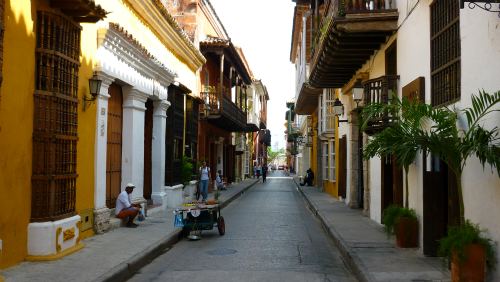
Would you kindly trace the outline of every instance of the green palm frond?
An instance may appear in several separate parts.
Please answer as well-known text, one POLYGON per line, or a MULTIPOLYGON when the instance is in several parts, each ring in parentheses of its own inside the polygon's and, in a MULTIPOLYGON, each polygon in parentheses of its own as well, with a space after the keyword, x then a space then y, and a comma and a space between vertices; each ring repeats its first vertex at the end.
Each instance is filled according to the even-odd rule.
POLYGON ((489 94, 483 90, 480 90, 478 96, 472 95, 471 101, 472 103, 472 107, 464 110, 465 114, 467 118, 469 129, 475 126, 481 118, 494 111, 499 111, 499 109, 493 109, 496 103, 500 102, 500 90, 492 94, 489 94))

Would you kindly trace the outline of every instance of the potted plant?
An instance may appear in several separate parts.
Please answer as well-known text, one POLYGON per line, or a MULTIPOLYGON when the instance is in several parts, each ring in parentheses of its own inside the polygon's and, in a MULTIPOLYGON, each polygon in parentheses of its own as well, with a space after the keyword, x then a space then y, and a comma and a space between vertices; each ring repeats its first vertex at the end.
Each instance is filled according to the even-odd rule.
POLYGON ((478 225, 466 220, 464 224, 458 227, 451 227, 448 231, 448 236, 440 240, 439 254, 446 257, 451 264, 452 281, 485 281, 485 274, 484 270, 486 265, 490 268, 494 267, 495 262, 495 258, 492 241, 484 236, 478 225))
POLYGON ((363 127, 366 128, 369 120, 383 112, 390 113, 393 121, 382 131, 374 135, 374 138, 370 140, 363 150, 363 155, 365 159, 369 159, 375 156, 383 157, 390 156, 394 157, 397 165, 403 168, 405 175, 405 196, 404 207, 390 206, 384 211, 384 217, 383 222, 389 234, 395 234, 398 247, 407 248, 413 248, 418 246, 418 220, 415 211, 409 208, 409 191, 408 174, 410 165, 413 163, 420 150, 414 137, 421 128, 420 123, 421 116, 418 112, 418 102, 409 100, 405 98, 402 101, 394 97, 389 104, 370 104, 365 107, 362 112, 363 120, 363 127))
POLYGON ((385 231, 389 235, 396 234, 396 242, 398 247, 405 248, 411 248, 418 247, 418 222, 417 218, 416 213, 413 209, 406 208, 395 205, 392 205, 384 210, 383 222, 385 231))
MULTIPOLYGON (((500 100, 500 91, 490 94, 480 90, 479 95, 471 95, 472 107, 461 110, 466 119, 463 128, 458 128, 460 114, 445 107, 436 108, 422 103, 410 103, 410 111, 405 112, 404 108, 397 107, 406 103, 391 103, 387 105, 377 105, 373 107, 371 113, 375 113, 377 109, 379 114, 391 110, 409 116, 415 124, 408 133, 414 141, 414 145, 417 150, 438 155, 445 162, 456 178, 460 217, 459 224, 454 232, 455 240, 470 233, 470 225, 465 221, 462 185, 462 176, 467 160, 470 156, 475 155, 483 166, 487 164, 496 169, 500 177, 500 133, 498 127, 487 130, 481 124, 481 120, 490 113, 497 111, 496 106, 500 100)), ((453 251, 467 255, 465 251, 470 246, 465 239, 461 239, 464 243, 456 246, 453 251)), ((452 273, 452 280, 459 281, 460 277, 456 277, 460 272, 452 273)), ((462 265, 467 268, 473 265, 462 265)), ((484 271, 483 267, 477 271, 484 271)))

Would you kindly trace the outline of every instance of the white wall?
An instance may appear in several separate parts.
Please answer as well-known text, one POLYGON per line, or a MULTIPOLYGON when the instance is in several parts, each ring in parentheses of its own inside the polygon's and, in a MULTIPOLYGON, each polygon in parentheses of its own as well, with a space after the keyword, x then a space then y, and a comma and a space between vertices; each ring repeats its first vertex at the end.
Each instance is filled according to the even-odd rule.
POLYGON ((373 157, 368 162, 368 170, 369 168, 368 177, 368 182, 370 193, 370 218, 376 222, 381 223, 381 159, 378 157, 373 157))
MULTIPOLYGON (((462 78, 461 99, 457 105, 460 109, 471 106, 471 94, 477 94, 479 89, 483 89, 492 93, 500 90, 500 20, 497 13, 485 12, 477 8, 473 10, 466 8, 461 11, 460 18, 460 29, 462 42, 461 49, 462 78)), ((500 177, 488 165, 483 168, 476 157, 470 157, 463 173, 462 181, 464 194, 465 216, 473 222, 488 230, 487 234, 495 241, 500 243, 500 188, 500 177)), ((489 129, 495 126, 500 127, 500 111, 490 115, 485 120, 484 126, 489 129)), ((493 275, 495 281, 500 281, 500 255, 497 251, 497 271, 493 275)), ((500 109, 499 104, 496 109, 500 109)))

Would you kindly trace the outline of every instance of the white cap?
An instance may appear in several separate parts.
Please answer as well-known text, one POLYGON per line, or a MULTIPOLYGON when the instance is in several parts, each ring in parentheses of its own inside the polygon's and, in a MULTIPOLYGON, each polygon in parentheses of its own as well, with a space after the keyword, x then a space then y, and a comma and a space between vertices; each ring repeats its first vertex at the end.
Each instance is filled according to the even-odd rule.
POLYGON ((126 186, 126 188, 135 188, 135 185, 132 183, 128 183, 126 186))

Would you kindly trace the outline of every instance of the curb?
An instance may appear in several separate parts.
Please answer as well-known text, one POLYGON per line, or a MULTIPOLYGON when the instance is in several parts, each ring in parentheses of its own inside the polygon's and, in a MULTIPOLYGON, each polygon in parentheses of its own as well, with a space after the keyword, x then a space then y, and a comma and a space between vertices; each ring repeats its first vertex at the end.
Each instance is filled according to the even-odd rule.
POLYGON ((366 282, 372 282, 377 281, 369 272, 364 265, 361 260, 358 256, 347 244, 333 226, 329 226, 323 217, 320 213, 305 194, 300 186, 297 182, 295 178, 292 178, 298 189, 298 190, 306 201, 308 206, 313 212, 320 221, 324 228, 332 239, 339 250, 345 262, 352 271, 355 276, 359 281, 366 282))
MULTIPOLYGON (((107 273, 98 277, 93 281, 104 281, 109 282, 120 281, 124 281, 132 277, 135 273, 154 259, 163 254, 165 250, 173 246, 179 241, 182 230, 179 229, 162 238, 154 244, 151 245, 137 255, 114 267, 107 273)), ((253 186, 260 181, 257 180, 233 195, 223 202, 220 206, 221 209, 225 208, 231 202, 238 198, 253 186)))

